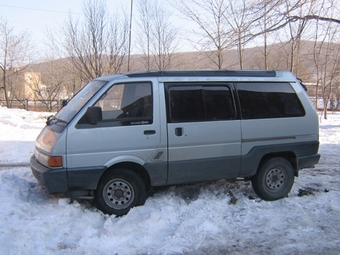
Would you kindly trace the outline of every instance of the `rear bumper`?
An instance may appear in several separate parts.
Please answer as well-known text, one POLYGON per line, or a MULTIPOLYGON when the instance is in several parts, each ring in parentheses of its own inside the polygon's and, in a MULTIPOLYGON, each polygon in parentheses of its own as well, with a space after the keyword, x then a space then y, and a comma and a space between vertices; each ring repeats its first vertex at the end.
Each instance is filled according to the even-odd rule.
POLYGON ((42 187, 46 189, 49 193, 62 193, 67 192, 68 188, 67 175, 66 169, 62 168, 55 169, 49 168, 46 167, 40 164, 36 159, 34 155, 31 156, 30 163, 32 173, 42 187))
POLYGON ((300 157, 298 158, 298 162, 297 169, 299 170, 305 168, 310 168, 314 167, 314 165, 318 163, 320 159, 320 154, 315 154, 315 155, 300 157))

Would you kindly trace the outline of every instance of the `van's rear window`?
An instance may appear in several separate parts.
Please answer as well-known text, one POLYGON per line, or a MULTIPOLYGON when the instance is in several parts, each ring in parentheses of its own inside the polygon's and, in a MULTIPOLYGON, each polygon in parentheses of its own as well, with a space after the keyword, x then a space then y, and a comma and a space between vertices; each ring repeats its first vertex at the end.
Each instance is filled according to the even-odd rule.
POLYGON ((305 116, 305 111, 300 101, 295 92, 289 83, 253 83, 238 83, 237 88, 240 101, 242 117, 244 119, 278 118, 305 116))

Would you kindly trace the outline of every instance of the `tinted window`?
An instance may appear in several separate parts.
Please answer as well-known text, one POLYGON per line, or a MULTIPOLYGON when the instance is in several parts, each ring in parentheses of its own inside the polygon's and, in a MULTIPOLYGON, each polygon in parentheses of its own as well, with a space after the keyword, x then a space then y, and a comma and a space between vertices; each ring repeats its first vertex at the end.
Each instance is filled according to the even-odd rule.
POLYGON ((304 116, 305 112, 300 101, 289 83, 238 83, 237 86, 243 119, 275 118, 292 117, 304 116))
POLYGON ((183 122, 202 121, 225 120, 233 119, 235 114, 234 106, 230 89, 226 86, 199 86, 193 85, 191 86, 187 85, 185 86, 172 86, 169 90, 168 100, 169 120, 171 122, 183 122))

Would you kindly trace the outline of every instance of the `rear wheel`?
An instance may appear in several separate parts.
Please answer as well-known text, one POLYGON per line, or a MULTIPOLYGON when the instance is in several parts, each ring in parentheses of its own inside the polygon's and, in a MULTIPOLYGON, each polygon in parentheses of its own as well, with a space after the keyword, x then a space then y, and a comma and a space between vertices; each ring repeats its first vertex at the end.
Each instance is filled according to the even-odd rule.
POLYGON ((259 196, 265 200, 271 201, 280 199, 288 195, 293 185, 294 181, 294 170, 290 163, 286 159, 277 157, 279 158, 273 158, 268 160, 261 165, 256 175, 252 178, 252 183, 254 190, 259 196))
POLYGON ((95 202, 98 209, 107 214, 114 214, 118 216, 127 214, 132 207, 144 204, 146 199, 146 189, 145 184, 139 175, 132 171, 124 168, 112 170, 104 174, 100 180, 99 184, 95 193, 95 202))

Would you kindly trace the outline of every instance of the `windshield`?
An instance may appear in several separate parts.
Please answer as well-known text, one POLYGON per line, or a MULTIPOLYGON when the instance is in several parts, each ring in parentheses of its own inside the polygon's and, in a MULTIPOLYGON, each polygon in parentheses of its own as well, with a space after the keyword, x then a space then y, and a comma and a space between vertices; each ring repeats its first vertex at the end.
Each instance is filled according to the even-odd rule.
POLYGON ((67 122, 67 123, 72 120, 72 119, 81 109, 107 82, 108 81, 97 80, 93 80, 82 89, 69 101, 65 107, 64 107, 56 114, 55 118, 63 122, 67 122))

